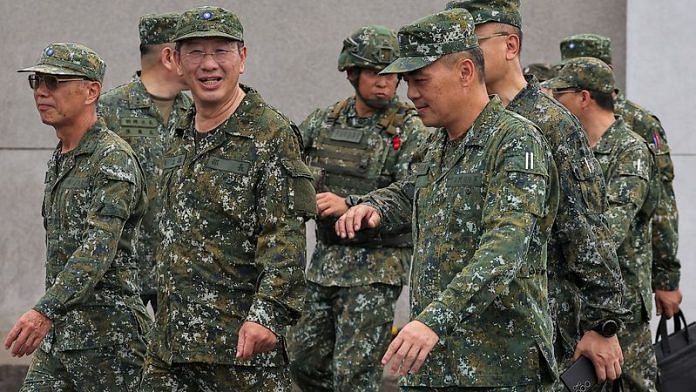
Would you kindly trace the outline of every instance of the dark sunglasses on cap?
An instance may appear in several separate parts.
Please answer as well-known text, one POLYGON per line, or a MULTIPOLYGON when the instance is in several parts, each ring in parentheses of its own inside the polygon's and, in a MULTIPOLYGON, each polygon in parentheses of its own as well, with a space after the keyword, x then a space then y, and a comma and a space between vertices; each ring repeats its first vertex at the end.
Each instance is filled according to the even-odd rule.
POLYGON ((30 86, 33 90, 37 90, 43 81, 46 86, 48 90, 52 91, 57 89, 60 83, 72 81, 82 81, 87 79, 81 77, 79 78, 59 78, 53 75, 39 74, 30 74, 28 78, 30 86))

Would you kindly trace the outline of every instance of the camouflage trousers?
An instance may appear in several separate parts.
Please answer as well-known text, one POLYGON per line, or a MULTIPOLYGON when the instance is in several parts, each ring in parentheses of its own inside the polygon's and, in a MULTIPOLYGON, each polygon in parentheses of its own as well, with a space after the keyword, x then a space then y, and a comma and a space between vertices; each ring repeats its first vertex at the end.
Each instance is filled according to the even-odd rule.
POLYGON ((401 387, 401 391, 406 392, 481 392, 544 392, 550 390, 550 387, 546 387, 535 384, 531 384, 529 385, 518 385, 520 386, 482 388, 476 387, 405 387, 401 387))
POLYGON ((291 381, 288 367, 255 367, 215 364, 197 363, 176 363, 169 365, 148 351, 140 392, 216 392, 220 391, 253 392, 261 391, 278 392, 291 391, 291 381))
POLYGON ((624 359, 624 363, 622 367, 623 390, 629 392, 652 392, 656 391, 658 368, 652 345, 652 337, 649 324, 647 321, 643 323, 626 324, 623 329, 619 332, 618 337, 623 351, 624 359))
POLYGON ((325 287, 308 281, 303 315, 297 325, 290 330, 288 346, 292 376, 297 385, 304 391, 379 391, 383 370, 380 362, 391 340, 391 327, 394 316, 394 306, 402 287, 383 284, 376 284, 354 287, 325 287))
POLYGON ((51 391, 108 392, 115 391, 130 392, 139 391, 145 350, 145 344, 141 341, 133 341, 122 345, 83 350, 75 350, 47 353, 41 350, 35 352, 29 369, 20 392, 51 391))

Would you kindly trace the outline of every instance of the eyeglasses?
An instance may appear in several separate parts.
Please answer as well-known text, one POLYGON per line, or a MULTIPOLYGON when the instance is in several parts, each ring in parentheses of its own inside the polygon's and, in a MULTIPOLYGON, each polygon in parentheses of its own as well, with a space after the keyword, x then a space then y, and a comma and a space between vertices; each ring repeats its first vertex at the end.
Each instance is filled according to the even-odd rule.
POLYGON ((554 89, 553 88, 552 93, 554 97, 555 98, 563 94, 570 93, 576 93, 581 91, 583 90, 575 88, 572 88, 568 89, 554 89))
POLYGON ((484 36, 477 36, 477 38, 479 42, 484 40, 496 37, 503 36, 508 36, 512 34, 508 32, 497 32, 490 35, 484 36))
POLYGON ((53 91, 58 88, 60 83, 72 81, 83 81, 87 79, 83 78, 59 78, 53 75, 46 75, 32 74, 28 76, 28 79, 30 86, 33 90, 37 90, 43 81, 46 86, 48 90, 53 91))
POLYGON ((210 55, 217 64, 223 64, 229 61, 231 57, 233 50, 221 49, 216 49, 215 51, 210 53, 199 50, 193 50, 183 54, 183 57, 186 62, 192 65, 200 64, 207 55, 210 55))

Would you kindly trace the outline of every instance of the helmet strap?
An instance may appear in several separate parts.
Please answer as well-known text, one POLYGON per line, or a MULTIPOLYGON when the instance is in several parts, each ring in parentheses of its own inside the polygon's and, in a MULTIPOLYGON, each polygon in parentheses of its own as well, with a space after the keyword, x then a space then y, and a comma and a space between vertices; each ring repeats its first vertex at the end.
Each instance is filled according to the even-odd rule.
POLYGON ((347 69, 347 78, 351 84, 354 88, 356 96, 360 98, 366 105, 373 109, 378 110, 382 110, 388 106, 392 99, 368 99, 362 96, 359 89, 359 84, 361 69, 356 67, 347 69))

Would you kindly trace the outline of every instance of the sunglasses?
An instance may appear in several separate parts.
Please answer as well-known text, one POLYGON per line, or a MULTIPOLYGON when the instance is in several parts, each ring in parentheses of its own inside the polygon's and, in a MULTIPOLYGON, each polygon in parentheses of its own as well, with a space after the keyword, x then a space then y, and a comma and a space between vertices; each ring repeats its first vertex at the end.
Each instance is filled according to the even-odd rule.
POLYGON ((28 78, 30 86, 33 90, 37 90, 42 82, 46 84, 47 89, 51 91, 56 90, 59 86, 60 83, 72 81, 80 81, 87 80, 84 78, 59 78, 53 75, 48 75, 30 74, 28 78))

